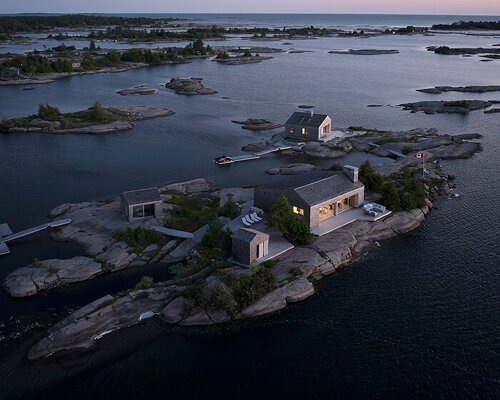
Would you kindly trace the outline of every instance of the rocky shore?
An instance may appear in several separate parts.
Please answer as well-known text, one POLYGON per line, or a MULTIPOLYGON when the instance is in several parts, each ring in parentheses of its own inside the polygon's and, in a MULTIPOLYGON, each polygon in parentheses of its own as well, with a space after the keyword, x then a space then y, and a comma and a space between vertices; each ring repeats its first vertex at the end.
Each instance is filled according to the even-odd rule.
POLYGON ((265 60, 268 60, 273 58, 274 57, 266 56, 233 56, 235 57, 225 58, 215 58, 211 60, 226 65, 241 65, 259 63, 265 60))
POLYGON ((178 78, 172 78, 165 86, 170 89, 174 90, 176 94, 192 96, 197 95, 201 95, 216 94, 217 91, 205 87, 201 82, 203 78, 188 78, 184 79, 178 78))

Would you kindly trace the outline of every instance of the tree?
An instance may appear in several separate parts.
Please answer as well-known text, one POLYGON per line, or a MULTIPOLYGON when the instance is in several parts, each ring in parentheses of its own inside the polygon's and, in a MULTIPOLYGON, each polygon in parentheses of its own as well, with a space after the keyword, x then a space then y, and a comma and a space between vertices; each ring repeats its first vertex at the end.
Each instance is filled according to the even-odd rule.
POLYGON ((90 50, 95 51, 96 49, 95 42, 92 40, 90 43, 89 48, 90 50))
POLYGON ((39 103, 38 117, 46 121, 56 121, 60 119, 61 114, 58 108, 53 106, 51 106, 47 103, 41 103, 40 105, 39 103))
POLYGON ((300 244, 306 244, 310 242, 312 238, 310 228, 306 220, 293 214, 291 206, 285 196, 281 195, 274 202, 269 220, 270 225, 280 231, 284 237, 292 241, 294 241, 300 244))
POLYGON ((381 193, 382 195, 382 201, 384 205, 388 208, 393 211, 397 211, 401 210, 401 203, 399 194, 394 182, 388 181, 383 185, 381 193))
POLYGON ((110 120, 111 116, 109 112, 105 109, 99 101, 97 101, 90 109, 92 112, 92 116, 95 121, 102 122, 106 122, 110 120))

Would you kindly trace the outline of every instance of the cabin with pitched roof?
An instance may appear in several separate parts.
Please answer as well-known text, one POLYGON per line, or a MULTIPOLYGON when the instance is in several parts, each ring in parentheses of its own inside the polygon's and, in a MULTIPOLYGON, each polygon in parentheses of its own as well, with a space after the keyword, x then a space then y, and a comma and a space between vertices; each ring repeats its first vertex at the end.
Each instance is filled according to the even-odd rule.
POLYGON ((290 118, 285 122, 285 133, 287 137, 296 138, 307 140, 319 141, 331 133, 331 118, 327 115, 314 113, 311 109, 311 111, 306 111, 294 112, 290 118))
POLYGON ((123 214, 127 217, 130 222, 150 217, 154 217, 158 219, 163 217, 162 212, 162 200, 159 193, 158 188, 148 188, 144 189, 124 192, 121 195, 121 209, 123 214))
POLYGON ((306 219, 311 228, 318 226, 327 219, 334 218, 341 213, 353 207, 361 207, 364 202, 364 185, 358 180, 358 168, 346 165, 343 171, 312 171, 292 176, 284 177, 278 182, 257 187, 254 191, 254 205, 266 211, 270 212, 275 201, 280 195, 285 195, 292 208, 293 213, 306 219))

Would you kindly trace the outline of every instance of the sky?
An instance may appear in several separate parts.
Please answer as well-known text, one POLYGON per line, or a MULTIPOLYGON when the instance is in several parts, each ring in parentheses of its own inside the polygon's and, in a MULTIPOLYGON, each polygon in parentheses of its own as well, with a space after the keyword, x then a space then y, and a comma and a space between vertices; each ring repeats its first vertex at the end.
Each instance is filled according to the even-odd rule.
POLYGON ((11 13, 70 13, 85 12, 108 13, 235 13, 304 13, 403 14, 487 15, 500 15, 500 0, 420 0, 416 1, 404 0, 236 0, 112 0, 0 0, 0 14, 11 13))

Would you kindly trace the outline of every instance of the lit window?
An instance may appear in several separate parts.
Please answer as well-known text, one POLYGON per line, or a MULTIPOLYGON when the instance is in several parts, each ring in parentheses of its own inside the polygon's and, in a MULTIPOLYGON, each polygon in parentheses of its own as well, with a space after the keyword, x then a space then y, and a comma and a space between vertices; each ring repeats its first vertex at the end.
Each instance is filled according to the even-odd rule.
POLYGON ((292 133, 294 132, 294 128, 292 125, 289 129, 289 132, 292 133))
POLYGON ((295 206, 293 206, 293 213, 304 216, 304 210, 295 206))
POLYGON ((302 128, 302 134, 304 135, 308 134, 308 129, 306 128, 302 128))

